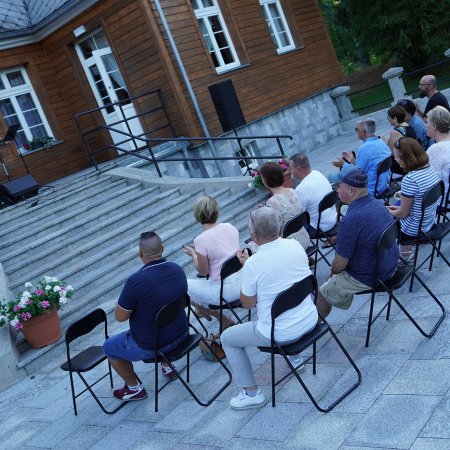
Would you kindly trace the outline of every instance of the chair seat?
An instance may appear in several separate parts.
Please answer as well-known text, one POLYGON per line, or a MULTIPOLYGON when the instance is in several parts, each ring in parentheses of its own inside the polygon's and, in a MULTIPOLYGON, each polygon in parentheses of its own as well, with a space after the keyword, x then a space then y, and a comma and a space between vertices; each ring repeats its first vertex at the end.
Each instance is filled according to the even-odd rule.
MULTIPOLYGON (((85 372, 90 370, 99 364, 107 358, 103 351, 103 346, 91 346, 81 352, 75 356, 71 358, 71 363, 72 371, 77 370, 80 372, 85 372)), ((60 368, 65 371, 69 371, 69 365, 67 361, 60 366, 60 368)))
MULTIPOLYGON (((328 324, 324 323, 320 323, 310 332, 302 336, 299 340, 292 343, 281 346, 284 352, 288 355, 295 355, 299 353, 314 343, 314 341, 320 338, 328 332, 329 328, 328 324)), ((271 351, 271 347, 264 346, 262 347, 258 347, 259 351, 270 353, 271 351)), ((274 347, 274 353, 280 354, 279 348, 274 347)))
MULTIPOLYGON (((164 354, 165 357, 170 361, 175 361, 181 358, 191 351, 194 347, 195 348, 203 337, 201 334, 190 334, 187 338, 174 349, 164 354)), ((141 360, 145 363, 152 363, 164 361, 164 359, 160 356, 154 358, 141 360)))
POLYGON ((208 308, 212 310, 229 309, 239 308, 242 307, 241 301, 239 299, 234 301, 228 302, 223 304, 223 306, 219 305, 211 304, 208 305, 208 308))
POLYGON ((338 224, 336 223, 330 230, 323 232, 325 231, 320 231, 320 232, 319 236, 323 238, 332 237, 336 235, 337 233, 338 228, 338 224))
MULTIPOLYGON (((403 286, 408 279, 411 275, 414 270, 414 266, 412 265, 403 266, 397 267, 397 269, 393 276, 387 281, 385 283, 388 288, 393 291, 398 289, 403 286)), ((381 284, 375 288, 375 292, 386 292, 386 290, 381 284)), ((358 295, 366 294, 370 294, 374 290, 364 290, 366 291, 359 292, 358 295)))
POLYGON ((427 234, 431 240, 436 241, 438 241, 444 238, 450 231, 450 222, 446 222, 444 223, 434 224, 430 231, 427 232, 427 234))

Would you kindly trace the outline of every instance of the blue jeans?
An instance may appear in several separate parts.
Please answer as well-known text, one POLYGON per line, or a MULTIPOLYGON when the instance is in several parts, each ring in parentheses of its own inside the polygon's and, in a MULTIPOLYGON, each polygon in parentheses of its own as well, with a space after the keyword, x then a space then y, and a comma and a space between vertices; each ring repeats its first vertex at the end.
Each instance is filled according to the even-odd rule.
MULTIPOLYGON (((103 345, 103 351, 108 358, 132 361, 139 361, 145 359, 151 359, 155 357, 155 351, 142 349, 135 341, 130 330, 129 330, 108 338, 103 345)), ((173 350, 188 337, 188 330, 184 334, 171 343, 159 349, 159 351, 164 353, 173 350)))

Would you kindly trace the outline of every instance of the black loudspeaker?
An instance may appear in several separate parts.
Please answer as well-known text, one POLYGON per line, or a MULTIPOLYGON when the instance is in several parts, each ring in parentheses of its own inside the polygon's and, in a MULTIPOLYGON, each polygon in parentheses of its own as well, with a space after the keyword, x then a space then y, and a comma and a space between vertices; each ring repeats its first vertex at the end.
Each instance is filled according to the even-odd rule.
POLYGON ((209 87, 209 91, 217 113, 223 130, 225 132, 235 129, 246 124, 232 81, 228 79, 210 86, 209 87))
POLYGON ((0 186, 0 196, 4 202, 10 205, 14 204, 23 199, 38 194, 39 186, 36 181, 30 174, 27 175, 12 181, 10 181, 0 186))

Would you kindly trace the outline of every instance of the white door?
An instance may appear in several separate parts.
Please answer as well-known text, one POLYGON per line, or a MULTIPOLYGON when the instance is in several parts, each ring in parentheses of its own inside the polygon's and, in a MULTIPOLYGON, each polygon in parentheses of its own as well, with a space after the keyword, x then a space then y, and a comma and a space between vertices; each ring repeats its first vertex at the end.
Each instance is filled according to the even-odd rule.
MULTIPOLYGON (((135 135, 141 135, 143 131, 139 118, 133 118, 118 124, 114 123, 135 116, 136 112, 123 78, 105 35, 102 31, 99 31, 80 42, 76 46, 77 52, 96 99, 99 107, 103 107, 102 112, 106 124, 118 130, 135 135), (121 101, 122 111, 119 105, 113 105, 113 103, 121 101)), ((132 150, 145 144, 142 141, 132 140, 122 143, 121 142, 129 139, 129 137, 118 132, 110 131, 112 139, 119 149, 132 150)))

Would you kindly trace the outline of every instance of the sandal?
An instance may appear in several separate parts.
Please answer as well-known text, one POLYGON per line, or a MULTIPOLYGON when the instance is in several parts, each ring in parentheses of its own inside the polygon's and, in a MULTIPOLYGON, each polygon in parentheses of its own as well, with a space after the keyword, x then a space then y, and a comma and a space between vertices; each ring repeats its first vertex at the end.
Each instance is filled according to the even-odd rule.
POLYGON ((208 321, 212 321, 212 316, 203 310, 203 312, 201 312, 202 310, 196 307, 195 312, 199 319, 200 318, 204 318, 208 321))
POLYGON ((336 238, 337 237, 333 236, 321 245, 321 248, 331 248, 335 246, 336 244, 336 238))

